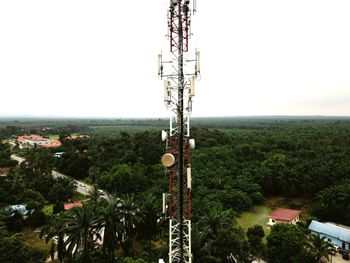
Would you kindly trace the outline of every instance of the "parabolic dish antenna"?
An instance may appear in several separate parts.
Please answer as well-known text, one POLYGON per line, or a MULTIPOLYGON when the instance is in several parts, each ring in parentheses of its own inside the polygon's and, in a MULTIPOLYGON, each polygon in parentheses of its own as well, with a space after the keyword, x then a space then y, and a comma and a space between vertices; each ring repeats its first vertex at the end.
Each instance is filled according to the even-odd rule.
POLYGON ((163 165, 163 166, 168 167, 169 167, 173 166, 175 162, 175 158, 172 154, 168 153, 166 154, 164 154, 161 159, 161 161, 163 165))

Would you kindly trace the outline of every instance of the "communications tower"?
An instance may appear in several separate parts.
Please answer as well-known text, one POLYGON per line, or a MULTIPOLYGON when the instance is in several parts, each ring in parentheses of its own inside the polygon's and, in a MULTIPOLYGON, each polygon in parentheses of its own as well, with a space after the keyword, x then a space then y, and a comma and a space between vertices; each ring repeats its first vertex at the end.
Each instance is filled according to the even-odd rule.
POLYGON ((191 238, 191 190, 192 186, 190 152, 195 146, 194 140, 190 138, 190 117, 192 110, 192 102, 195 95, 195 81, 200 78, 200 53, 196 50, 191 59, 188 54, 189 48, 189 41, 191 37, 191 17, 196 11, 196 0, 170 0, 168 12, 168 37, 170 45, 170 54, 165 60, 161 53, 158 58, 158 74, 161 79, 164 79, 164 102, 171 113, 170 120, 170 126, 168 131, 162 131, 162 140, 166 142, 167 153, 163 155, 162 162, 166 169, 166 173, 169 177, 169 194, 163 194, 163 213, 169 217, 169 263, 192 263, 191 238))

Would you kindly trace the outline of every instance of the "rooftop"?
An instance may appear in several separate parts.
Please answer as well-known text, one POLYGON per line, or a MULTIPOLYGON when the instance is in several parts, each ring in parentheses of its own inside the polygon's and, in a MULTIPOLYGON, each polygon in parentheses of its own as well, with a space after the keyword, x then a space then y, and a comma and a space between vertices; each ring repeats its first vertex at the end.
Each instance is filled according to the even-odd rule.
POLYGON ((68 203, 64 205, 64 210, 69 210, 75 207, 81 207, 83 206, 82 202, 75 202, 73 203, 68 203))
POLYGON ((53 140, 49 143, 42 146, 45 147, 57 147, 61 146, 61 142, 57 140, 53 140))
POLYGON ((32 134, 29 135, 19 136, 17 139, 18 142, 21 143, 29 142, 30 141, 34 143, 41 142, 46 143, 41 146, 48 147, 57 147, 61 146, 61 142, 57 140, 52 140, 45 138, 41 137, 43 136, 32 134))
POLYGON ((279 208, 278 209, 272 212, 269 216, 271 218, 276 220, 285 221, 290 221, 297 217, 302 212, 299 210, 293 210, 289 209, 279 208))
POLYGON ((19 136, 17 139, 18 142, 25 142, 27 140, 48 140, 44 138, 39 135, 34 134, 30 134, 30 135, 19 136))
POLYGON ((308 228, 311 231, 318 232, 316 233, 324 234, 337 238, 342 241, 344 241, 350 243, 350 230, 348 227, 337 225, 336 224, 327 222, 328 223, 322 223, 314 220, 313 219, 308 228))
POLYGON ((21 205, 22 204, 18 205, 11 205, 10 207, 12 212, 12 216, 14 212, 16 212, 24 216, 25 215, 27 215, 28 211, 25 205, 21 205))
POLYGON ((2 168, 0 166, 0 175, 7 175, 10 169, 8 168, 4 168, 6 167, 2 168))

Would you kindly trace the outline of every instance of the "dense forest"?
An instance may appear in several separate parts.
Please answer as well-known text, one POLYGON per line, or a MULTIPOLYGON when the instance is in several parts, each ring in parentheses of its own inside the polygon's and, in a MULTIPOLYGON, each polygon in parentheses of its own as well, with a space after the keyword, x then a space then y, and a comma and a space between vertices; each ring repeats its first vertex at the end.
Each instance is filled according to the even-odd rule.
MULTIPOLYGON (((2 208, 15 203, 30 203, 31 214, 26 223, 15 217, 1 221, 5 234, 2 242, 21 242, 11 236, 25 224, 34 227, 58 223, 62 219, 73 228, 80 216, 90 216, 91 223, 98 222, 86 231, 95 230, 109 222, 119 222, 122 217, 131 219, 122 226, 112 225, 115 235, 104 241, 101 251, 92 249, 92 241, 84 246, 83 253, 76 256, 72 250, 66 255, 69 261, 96 262, 111 262, 117 254, 118 262, 133 262, 131 258, 138 258, 139 262, 153 262, 160 257, 166 258, 167 244, 166 222, 161 212, 161 194, 168 191, 168 180, 160 163, 160 157, 167 151, 159 136, 161 129, 166 129, 166 120, 100 120, 60 121, 8 120, 1 125, 0 167, 10 167, 10 174, 5 178, 0 178, 0 203, 2 208), (76 179, 82 180, 111 194, 107 201, 100 198, 97 190, 90 194, 90 200, 87 205, 62 214, 62 204, 74 195, 74 181, 67 179, 52 179, 51 172, 53 168, 76 179), (26 133, 37 133, 43 135, 57 134, 63 146, 53 149, 38 148, 22 150, 9 148, 6 139, 26 133), (18 166, 9 158, 11 150, 25 157, 27 161, 18 166), (40 210, 47 203, 55 203, 55 215, 48 216, 40 210), (89 136, 72 140, 66 138, 73 133, 87 134, 89 136), (59 158, 52 157, 55 152, 63 153, 59 158), (98 215, 105 215, 105 218, 94 218, 98 215)), ((313 200, 311 215, 321 221, 330 221, 350 226, 350 120, 346 118, 330 119, 315 118, 239 119, 222 118, 218 119, 194 119, 191 137, 196 140, 196 148, 192 153, 193 188, 192 193, 193 219, 193 250, 195 262, 231 262, 230 255, 238 262, 251 262, 255 255, 271 262, 315 262, 312 250, 303 245, 309 238, 305 226, 275 226, 266 238, 266 244, 262 241, 265 235, 264 231, 258 227, 251 228, 245 233, 235 222, 235 218, 241 213, 262 202, 270 196, 301 197, 313 200), (276 250, 284 242, 296 242, 291 251, 283 247, 276 250)), ((73 236, 68 244, 74 244, 74 234, 68 229, 66 234, 73 236)), ((48 232, 43 228, 43 235, 48 232)))

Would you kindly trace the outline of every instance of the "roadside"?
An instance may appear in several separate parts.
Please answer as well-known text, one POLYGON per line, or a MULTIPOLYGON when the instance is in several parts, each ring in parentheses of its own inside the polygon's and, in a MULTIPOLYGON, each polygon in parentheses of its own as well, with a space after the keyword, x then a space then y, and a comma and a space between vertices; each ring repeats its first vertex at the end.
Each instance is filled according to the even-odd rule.
MULTIPOLYGON (((93 187, 81 181, 74 179, 73 179, 75 182, 77 186, 76 191, 81 194, 83 195, 87 195, 88 193, 92 191, 93 187)), ((52 176, 55 178, 72 178, 68 176, 58 172, 54 170, 52 170, 52 176)), ((21 163, 26 160, 18 155, 12 154, 11 157, 12 160, 15 160, 19 162, 20 163, 21 163)), ((102 197, 106 198, 107 194, 102 190, 98 190, 101 192, 102 197)))
POLYGON ((332 256, 332 259, 331 257, 329 262, 332 263, 346 263, 350 261, 342 259, 342 255, 338 253, 336 255, 332 256))

